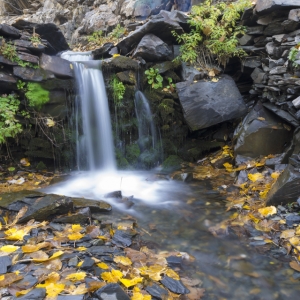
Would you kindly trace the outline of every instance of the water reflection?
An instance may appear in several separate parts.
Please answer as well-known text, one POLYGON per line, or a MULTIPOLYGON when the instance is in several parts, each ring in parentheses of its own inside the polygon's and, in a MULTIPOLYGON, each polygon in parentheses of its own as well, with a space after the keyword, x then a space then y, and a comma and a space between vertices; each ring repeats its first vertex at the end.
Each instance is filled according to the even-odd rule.
POLYGON ((289 268, 288 263, 257 253, 260 247, 256 248, 241 244, 239 239, 232 235, 221 238, 216 238, 208 231, 209 227, 227 218, 231 213, 225 213, 224 200, 217 191, 212 191, 209 181, 205 181, 188 184, 172 181, 149 172, 120 172, 111 174, 95 173, 85 173, 74 175, 74 179, 60 185, 51 187, 48 191, 59 194, 96 199, 102 199, 105 193, 121 189, 124 196, 134 196, 133 200, 135 204, 130 210, 123 210, 124 207, 113 200, 109 200, 114 207, 113 217, 121 218, 127 215, 131 215, 137 219, 143 240, 150 243, 158 249, 186 252, 195 257, 197 261, 184 265, 184 271, 189 277, 202 279, 206 294, 203 299, 247 299, 251 300, 298 299, 300 288, 296 272, 289 268))

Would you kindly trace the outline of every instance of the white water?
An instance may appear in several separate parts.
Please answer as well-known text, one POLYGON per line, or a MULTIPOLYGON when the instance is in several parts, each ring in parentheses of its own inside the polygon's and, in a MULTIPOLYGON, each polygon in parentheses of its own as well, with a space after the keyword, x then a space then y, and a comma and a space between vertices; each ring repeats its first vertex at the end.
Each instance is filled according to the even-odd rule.
POLYGON ((101 67, 101 61, 92 61, 92 56, 90 52, 83 53, 67 51, 60 56, 72 62, 74 68, 78 91, 78 96, 76 99, 76 107, 75 111, 76 117, 76 132, 77 140, 76 144, 77 154, 77 167, 79 171, 85 168, 89 170, 107 170, 111 171, 116 169, 116 165, 114 151, 111 124, 108 103, 101 67), (79 123, 81 119, 81 127, 79 123))

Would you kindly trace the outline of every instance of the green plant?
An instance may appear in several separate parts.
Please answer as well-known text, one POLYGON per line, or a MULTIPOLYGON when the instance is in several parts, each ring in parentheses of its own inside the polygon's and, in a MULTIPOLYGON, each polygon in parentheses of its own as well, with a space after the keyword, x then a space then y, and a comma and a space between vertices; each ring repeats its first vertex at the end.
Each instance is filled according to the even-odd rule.
POLYGON ((40 108, 50 100, 49 95, 49 91, 45 90, 39 83, 34 83, 30 82, 28 83, 27 84, 27 90, 25 94, 25 95, 28 100, 29 106, 39 110, 40 108))
POLYGON ((23 90, 25 89, 26 85, 26 83, 20 80, 18 80, 17 85, 18 90, 24 91, 23 90))
POLYGON ((168 84, 166 88, 172 92, 174 92, 175 88, 175 84, 173 82, 172 78, 168 77, 167 80, 168 80, 168 84))
POLYGON ((115 105, 118 107, 122 106, 123 104, 122 102, 124 95, 126 89, 123 83, 115 76, 111 79, 110 86, 111 87, 114 101, 115 105))
POLYGON ((103 39, 104 39, 103 35, 103 31, 101 30, 98 31, 94 32, 93 31, 92 35, 88 36, 87 38, 89 43, 94 43, 98 45, 102 45, 103 43, 103 39))
POLYGON ((39 47, 37 46, 42 45, 41 39, 39 35, 38 34, 34 32, 32 36, 31 35, 30 40, 32 44, 34 47, 39 47))
POLYGON ((16 62, 19 66, 24 67, 38 68, 38 66, 33 64, 29 62, 24 61, 20 59, 17 53, 16 48, 13 44, 6 42, 4 38, 2 37, 0 37, 1 41, 0 52, 5 58, 13 62, 16 62))
POLYGON ((123 36, 126 32, 126 28, 122 27, 119 23, 112 31, 113 32, 109 33, 108 37, 111 37, 113 39, 119 40, 121 36, 123 36))
POLYGON ((0 96, 0 144, 5 143, 7 138, 11 138, 9 137, 15 138, 18 133, 22 132, 22 127, 21 125, 16 118, 16 114, 18 113, 19 109, 20 102, 15 95, 11 94, 9 95, 4 95, 0 96))
POLYGON ((299 65, 296 63, 295 62, 297 58, 298 52, 299 54, 300 47, 300 43, 298 43, 295 47, 291 48, 291 49, 288 56, 288 60, 292 62, 292 65, 295 67, 299 65))
POLYGON ((146 69, 145 73, 147 77, 148 84, 152 86, 151 87, 155 89, 162 88, 163 84, 163 77, 159 74, 159 70, 157 69, 151 68, 147 70, 146 69))
POLYGON ((227 3, 221 2, 216 4, 212 4, 212 0, 208 0, 198 6, 193 6, 189 18, 188 22, 191 28, 191 32, 182 34, 180 35, 174 31, 172 33, 181 44, 180 50, 181 54, 179 58, 183 61, 191 63, 203 63, 203 57, 207 56, 216 57, 219 64, 226 65, 228 59, 234 56, 241 57, 245 55, 245 53, 242 49, 238 47, 238 37, 244 33, 246 29, 242 26, 238 26, 238 22, 241 14, 244 10, 252 5, 250 0, 241 0, 231 3, 227 3))

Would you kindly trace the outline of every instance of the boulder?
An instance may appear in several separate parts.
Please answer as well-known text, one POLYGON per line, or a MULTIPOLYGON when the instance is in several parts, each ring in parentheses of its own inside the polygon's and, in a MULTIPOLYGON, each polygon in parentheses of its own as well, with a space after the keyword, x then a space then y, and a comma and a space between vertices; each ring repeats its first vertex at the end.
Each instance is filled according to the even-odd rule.
POLYGON ((261 15, 264 14, 268 14, 277 10, 288 9, 290 9, 300 7, 300 4, 298 0, 257 0, 255 9, 257 13, 257 14, 261 15))
POLYGON ((109 51, 114 47, 114 44, 112 43, 105 43, 104 45, 99 48, 92 51, 93 56, 95 60, 97 60, 110 57, 109 51))
POLYGON ((146 34, 142 39, 138 45, 133 55, 133 58, 140 57, 141 57, 147 61, 158 61, 171 60, 172 58, 172 53, 170 49, 166 43, 165 43, 159 38, 153 34, 146 34))
POLYGON ((182 24, 187 24, 187 18, 184 14, 177 11, 172 12, 162 11, 157 15, 152 17, 152 19, 136 30, 131 34, 124 38, 117 46, 119 49, 121 54, 124 55, 128 54, 131 50, 135 48, 144 36, 151 33, 155 35, 164 41, 170 41, 168 40, 176 41, 172 34, 172 30, 178 33, 183 33, 183 29, 182 24))
POLYGON ((9 25, 5 24, 0 24, 0 36, 8 37, 13 38, 18 38, 22 35, 21 34, 18 29, 15 28, 9 25))
POLYGON ((16 78, 10 75, 3 72, 0 72, 0 84, 1 92, 3 92, 10 89, 14 90, 16 89, 16 85, 17 81, 16 78))
POLYGON ((36 69, 32 68, 26 68, 18 66, 15 66, 13 69, 13 74, 17 77, 21 78, 22 80, 29 81, 39 82, 42 81, 49 79, 55 78, 54 74, 52 72, 46 71, 40 68, 36 69))
POLYGON ((59 78, 73 78, 73 70, 69 61, 66 60, 59 57, 54 56, 50 56, 43 53, 40 58, 40 67, 45 70, 53 73, 59 78))
POLYGON ((38 53, 44 52, 46 47, 42 44, 36 45, 36 46, 31 43, 30 41, 24 40, 18 39, 20 40, 14 40, 14 42, 13 42, 15 46, 22 49, 23 48, 28 49, 30 51, 38 53))
POLYGON ((264 108, 259 102, 248 114, 236 130, 235 135, 236 142, 235 149, 235 155, 240 155, 250 157, 258 157, 261 155, 278 154, 283 152, 285 145, 289 142, 292 135, 292 132, 290 128, 284 124, 283 120, 264 108))
POLYGON ((120 286, 119 284, 114 283, 110 283, 106 285, 99 289, 95 292, 95 297, 96 295, 97 299, 104 300, 112 299, 117 300, 130 300, 130 299, 120 286))
POLYGON ((192 131, 198 130, 204 128, 233 119, 239 118, 244 116, 246 112, 246 107, 242 97, 233 79, 227 75, 222 75, 217 82, 202 80, 198 82, 181 82, 176 84, 179 99, 183 109, 184 117, 187 123, 192 131))
POLYGON ((273 205, 286 204, 291 202, 295 202, 299 196, 300 192, 300 177, 299 168, 295 168, 291 165, 288 165, 285 170, 281 173, 279 177, 275 183, 271 188, 268 194, 266 205, 273 205))

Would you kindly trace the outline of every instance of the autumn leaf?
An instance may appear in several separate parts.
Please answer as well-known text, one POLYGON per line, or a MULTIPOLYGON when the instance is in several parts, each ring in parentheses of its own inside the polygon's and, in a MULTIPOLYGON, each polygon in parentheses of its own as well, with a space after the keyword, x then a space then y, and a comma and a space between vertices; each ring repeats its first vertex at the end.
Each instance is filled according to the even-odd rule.
POLYGON ((300 272, 300 265, 295 261, 291 261, 289 264, 291 268, 299 272, 300 272))
POLYGON ((22 246, 22 249, 23 253, 30 253, 35 252, 43 248, 50 246, 50 243, 46 242, 42 242, 44 243, 35 244, 37 245, 33 245, 27 244, 29 245, 22 246))
POLYGON ((47 289, 46 290, 47 296, 52 297, 56 297, 64 290, 65 286, 65 284, 55 283, 52 282, 48 283, 47 282, 44 284, 39 284, 35 287, 39 287, 47 289))
POLYGON ((118 270, 113 270, 110 272, 104 272, 101 274, 101 278, 105 281, 109 283, 116 283, 120 280, 119 279, 123 277, 123 273, 118 270))
POLYGON ((180 278, 178 274, 173 270, 172 269, 168 269, 165 274, 170 277, 176 280, 180 280, 180 278))
POLYGON ((258 209, 258 212, 264 217, 268 217, 266 216, 272 215, 277 213, 277 210, 275 206, 271 206, 267 207, 258 209))
POLYGON ((165 272, 166 270, 167 269, 163 266, 159 265, 152 265, 154 266, 150 266, 149 268, 145 266, 140 268, 139 269, 142 275, 148 275, 152 280, 157 281, 161 280, 161 274, 165 272))
POLYGON ((32 288, 25 290, 17 291, 16 294, 17 297, 28 294, 32 289, 33 291, 33 288, 32 288))
POLYGON ((143 295, 142 293, 138 292, 134 292, 132 297, 129 299, 134 300, 149 300, 153 299, 151 297, 151 295, 143 295))
POLYGON ((143 281, 143 278, 141 277, 136 277, 132 279, 125 279, 121 278, 119 279, 122 284, 127 288, 128 288, 137 284, 143 281))
POLYGON ((75 249, 78 251, 83 251, 87 250, 87 248, 82 246, 75 249))
POLYGON ((287 239, 293 237, 295 234, 295 230, 293 229, 287 229, 289 230, 285 230, 281 232, 280 237, 280 238, 285 239, 287 239))
POLYGON ((6 246, 2 246, 0 249, 0 251, 7 252, 5 253, 10 253, 14 252, 20 248, 21 247, 10 245, 4 245, 6 246))
POLYGON ((100 263, 98 263, 97 266, 102 269, 107 270, 105 269, 109 269, 109 267, 106 263, 102 262, 100 263))
POLYGON ((78 281, 82 280, 86 277, 86 273, 84 272, 80 272, 76 273, 72 273, 67 276, 66 275, 66 279, 68 279, 72 281, 78 281))
POLYGON ((264 179, 264 176, 260 173, 257 173, 253 174, 248 174, 248 178, 253 182, 260 181, 264 179))
POLYGON ((22 158, 20 161, 21 165, 25 167, 26 167, 30 166, 30 162, 29 162, 28 158, 22 158))
POLYGON ((133 264, 132 263, 131 261, 128 257, 120 256, 115 256, 113 260, 115 261, 113 262, 120 263, 125 266, 129 266, 133 264))
POLYGON ((7 236, 5 238, 9 240, 23 240, 24 236, 29 232, 23 229, 19 229, 19 230, 16 228, 11 228, 9 229, 4 232, 7 236))
POLYGON ((75 232, 81 232, 79 231, 83 230, 83 226, 82 228, 80 224, 72 224, 72 231, 75 232))
POLYGON ((78 232, 74 232, 74 233, 68 235, 69 240, 75 241, 76 240, 80 240, 84 235, 78 232))
POLYGON ((225 167, 226 171, 231 172, 233 171, 233 167, 232 164, 228 163, 224 163, 223 166, 225 167))
POLYGON ((13 282, 23 279, 23 276, 19 275, 15 273, 6 273, 5 275, 1 275, 0 278, 0 287, 3 287, 11 285, 13 282))
MULTIPOLYGON (((82 295, 88 293, 88 289, 86 287, 85 283, 83 283, 74 288, 70 289, 70 288, 66 290, 72 295, 82 295)), ((72 287, 74 287, 73 285, 72 287)))
POLYGON ((49 127, 54 127, 56 123, 55 122, 52 118, 50 119, 51 118, 47 118, 46 121, 46 125, 49 127))

